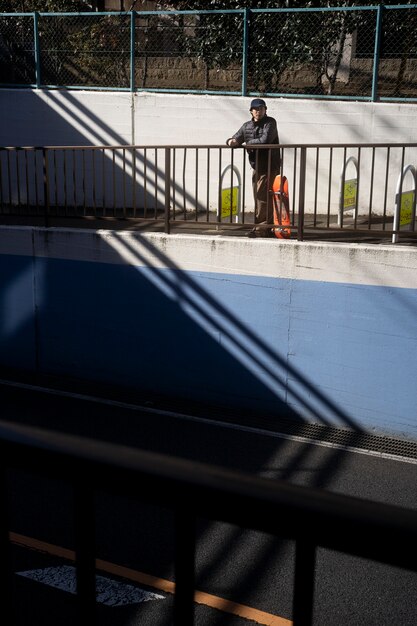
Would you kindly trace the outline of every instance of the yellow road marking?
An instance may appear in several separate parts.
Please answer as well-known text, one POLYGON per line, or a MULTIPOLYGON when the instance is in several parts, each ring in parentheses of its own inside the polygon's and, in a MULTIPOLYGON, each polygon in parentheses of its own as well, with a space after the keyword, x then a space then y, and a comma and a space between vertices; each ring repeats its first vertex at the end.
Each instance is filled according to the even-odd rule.
MULTIPOLYGON (((292 621, 263 611, 203 592, 196 590, 194 596, 195 602, 247 619, 252 620, 263 626, 292 626, 292 621)), ((121 577, 171 594, 175 593, 175 582, 156 577, 105 561, 100 559, 96 559, 96 568, 101 571, 121 577)), ((75 552, 71 550, 13 532, 9 532, 10 541, 14 544, 71 561, 75 562, 75 552)))

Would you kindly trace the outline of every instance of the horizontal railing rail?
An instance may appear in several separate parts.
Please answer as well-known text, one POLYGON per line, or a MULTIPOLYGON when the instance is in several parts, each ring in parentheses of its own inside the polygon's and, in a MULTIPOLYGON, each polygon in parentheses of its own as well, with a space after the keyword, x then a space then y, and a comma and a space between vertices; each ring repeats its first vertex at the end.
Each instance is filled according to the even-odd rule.
POLYGON ((391 5, 376 4, 367 6, 209 10, 163 10, 157 11, 54 13, 0 13, 0 86, 11 87, 91 89, 244 95, 255 95, 354 100, 417 101, 417 49, 414 35, 417 21, 417 4, 391 5))
MULTIPOLYGON (((417 511, 299 486, 155 453, 16 424, 0 422, 1 495, 3 508, 1 541, 3 555, 10 554, 6 509, 8 491, 7 472, 10 468, 22 468, 32 474, 50 474, 52 466, 54 478, 67 481, 74 487, 75 503, 77 590, 82 623, 94 623, 95 607, 95 549, 94 494, 97 490, 136 497, 141 501, 151 502, 173 510, 176 518, 176 543, 174 623, 178 625, 193 624, 193 604, 195 577, 195 520, 199 516, 215 521, 223 521, 245 528, 266 532, 277 537, 295 540, 296 548, 293 596, 293 626, 309 625, 313 623, 316 548, 321 547, 412 570, 417 571, 415 551, 410 548, 417 541, 417 511)), ((10 559, 2 558, 0 568, 4 591, 4 602, 12 602, 14 595, 10 559)))
MULTIPOLYGON (((205 232, 209 229, 237 235, 254 224, 253 171, 248 161, 246 148, 230 148, 224 145, 161 145, 157 146, 104 145, 100 146, 64 146, 0 147, 0 220, 4 222, 25 218, 27 223, 49 227, 72 219, 72 225, 83 227, 95 220, 102 224, 107 220, 120 229, 126 219, 145 223, 150 230, 163 230, 168 233, 175 227, 192 229, 196 232, 205 232)), ((416 239, 416 193, 417 143, 286 144, 250 146, 258 154, 267 150, 269 163, 272 150, 279 150, 281 158, 280 175, 287 177, 291 236, 301 241, 305 238, 322 238, 359 240, 365 237, 372 241, 410 242, 416 239)), ((269 170, 268 214, 271 227, 278 222, 272 211, 275 199, 272 174, 269 170)))

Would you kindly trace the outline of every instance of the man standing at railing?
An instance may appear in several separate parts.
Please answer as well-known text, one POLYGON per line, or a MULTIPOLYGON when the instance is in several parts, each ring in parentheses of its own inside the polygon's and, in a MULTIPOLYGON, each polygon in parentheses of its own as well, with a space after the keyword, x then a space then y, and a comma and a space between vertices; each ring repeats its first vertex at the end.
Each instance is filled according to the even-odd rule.
MULTIPOLYGON (((252 181, 255 206, 255 227, 247 236, 254 237, 265 237, 274 236, 271 227, 266 224, 272 224, 272 202, 268 192, 280 168, 280 149, 248 149, 248 158, 253 171, 252 181)), ((250 105, 251 120, 244 123, 238 131, 230 138, 226 142, 228 146, 233 147, 257 145, 278 144, 279 140, 276 120, 266 114, 267 106, 263 99, 255 98, 250 105)))

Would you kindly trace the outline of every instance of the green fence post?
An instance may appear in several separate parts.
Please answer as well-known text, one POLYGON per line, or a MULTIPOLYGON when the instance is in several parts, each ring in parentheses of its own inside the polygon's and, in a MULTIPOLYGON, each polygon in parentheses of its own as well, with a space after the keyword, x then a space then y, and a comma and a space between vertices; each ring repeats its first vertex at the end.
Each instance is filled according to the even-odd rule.
POLYGON ((378 5, 377 7, 375 40, 374 51, 374 61, 372 83, 372 101, 375 102, 378 96, 378 87, 379 65, 380 54, 381 40, 382 22, 383 12, 383 5, 378 5))
POLYGON ((133 11, 131 11, 131 18, 130 41, 130 88, 132 92, 135 90, 135 25, 136 13, 133 11))
POLYGON ((37 11, 33 14, 34 20, 34 44, 35 66, 35 76, 36 88, 40 88, 41 83, 40 64, 40 55, 39 40, 38 19, 39 15, 37 11))
POLYGON ((244 19, 243 28, 243 37, 242 60, 242 83, 241 90, 242 96, 247 96, 247 76, 248 54, 248 47, 249 29, 250 9, 245 8, 243 12, 243 21, 244 19))

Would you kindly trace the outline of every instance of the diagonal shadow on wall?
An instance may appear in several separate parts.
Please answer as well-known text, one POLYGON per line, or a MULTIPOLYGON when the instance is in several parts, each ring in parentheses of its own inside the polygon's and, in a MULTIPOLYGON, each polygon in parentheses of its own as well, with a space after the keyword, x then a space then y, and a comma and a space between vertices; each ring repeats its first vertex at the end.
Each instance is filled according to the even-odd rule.
MULTIPOLYGON (((289 396, 321 423, 329 423, 323 415, 333 413, 340 425, 356 430, 361 429, 330 397, 317 389, 313 381, 289 364, 282 335, 271 337, 257 328, 253 316, 246 318, 234 307, 228 283, 223 291, 209 288, 216 278, 184 271, 145 237, 137 236, 135 247, 118 232, 111 245, 108 239, 104 244, 119 260, 111 264, 43 257, 35 260, 35 287, 32 281, 32 262, 16 256, 16 264, 2 284, 6 306, 2 306, 2 360, 17 365, 31 354, 33 366, 45 372, 52 372, 131 387, 137 385, 156 393, 164 387, 167 393, 200 399, 202 387, 212 402, 238 407, 244 397, 244 409, 256 412, 261 397, 264 411, 277 417, 285 416, 303 425, 304 417, 288 402, 289 396), (36 316, 22 307, 26 296, 34 287, 36 296, 36 316), (297 382, 296 388, 289 393, 288 378, 297 382)), ((250 598, 261 586, 262 574, 271 568, 278 558, 288 556, 288 547, 264 537, 248 543, 245 554, 252 554, 251 568, 242 566, 239 582, 240 592, 250 598)), ((229 527, 209 558, 198 566, 202 586, 212 586, 226 560, 238 559, 241 531, 229 527)), ((286 445, 284 441, 275 440, 264 445, 260 453, 246 458, 246 467, 252 472, 264 472, 269 460, 284 456, 286 445)), ((344 463, 344 453, 331 449, 322 467, 312 475, 311 484, 325 488, 331 477, 344 463)), ((311 448, 307 444, 279 470, 290 481, 300 465, 311 457, 311 448)), ((213 543, 213 526, 203 523, 200 528, 199 540, 201 549, 213 543)), ((230 448, 226 444, 217 453, 218 463, 227 465, 230 448)), ((203 446, 196 446, 195 458, 210 460, 203 446)), ((263 305, 279 305, 281 300, 272 298, 263 305)), ((236 290, 241 294, 244 286, 241 281, 236 290)), ((253 277, 253 294, 259 286, 253 277)), ((178 454, 190 453, 177 449, 178 454)))
MULTIPOLYGON (((89 186, 88 199, 90 208, 97 203, 100 207, 106 205, 106 188, 112 187, 107 192, 107 204, 112 202, 114 196, 113 207, 133 207, 155 209, 163 208, 166 176, 165 167, 160 163, 163 159, 163 149, 128 149, 134 137, 128 138, 117 132, 78 100, 73 94, 65 92, 58 95, 50 90, 48 98, 54 106, 48 108, 48 117, 52 108, 59 112, 59 118, 64 119, 72 126, 67 145, 74 145, 74 129, 79 133, 79 146, 127 146, 123 156, 120 149, 115 152, 116 160, 112 151, 102 151, 103 161, 95 166, 90 163, 81 167, 79 157, 64 175, 65 167, 60 154, 60 162, 56 163, 50 160, 50 180, 53 187, 51 194, 52 199, 58 193, 61 197, 60 205, 64 204, 61 191, 66 184, 68 199, 72 200, 75 194, 71 186, 78 185, 77 196, 82 196, 81 186, 89 186), (77 183, 73 182, 78 169, 77 183), (58 176, 52 175, 58 170, 58 176)), ((170 185, 171 201, 174 209, 184 209, 188 206, 199 211, 206 209, 205 201, 192 193, 195 170, 195 162, 187 163, 187 148, 175 150, 178 172, 174 174, 170 185)), ((46 131, 42 144, 48 144, 48 131, 46 131)), ((135 101, 134 95, 129 95, 130 108, 135 101)), ((65 133, 60 140, 65 139, 65 133)), ((56 145, 51 140, 50 145, 56 145)))
MULTIPOLYGON (((219 278, 184 271, 166 254, 146 237, 136 234, 134 238, 126 238, 121 232, 102 238, 95 257, 89 262, 77 260, 68 239, 66 252, 61 246, 61 255, 54 254, 51 237, 45 232, 49 254, 37 256, 33 264, 35 280, 30 280, 32 261, 17 255, 2 277, 2 360, 20 359, 16 349, 36 334, 37 367, 46 374, 50 372, 113 384, 141 387, 157 392, 164 386, 170 394, 183 393, 199 398, 205 392, 224 406, 228 402, 237 407, 245 395, 244 410, 251 397, 255 399, 254 412, 261 398, 269 413, 288 416, 303 425, 304 417, 285 403, 288 372, 304 391, 296 400, 306 409, 313 411, 317 420, 322 420, 317 404, 336 415, 340 424, 353 429, 360 428, 327 396, 315 388, 314 383, 288 363, 281 343, 274 342, 238 310, 233 308, 229 282, 223 279, 226 289, 218 289, 219 278), (32 312, 20 305, 34 294, 35 306, 32 312)), ((224 596, 236 594, 248 603, 263 595, 263 575, 281 576, 280 584, 289 595, 290 581, 281 572, 291 573, 292 548, 285 543, 230 527, 221 527, 200 520, 199 528, 198 586, 224 596), (231 591, 221 578, 225 564, 239 572, 238 589, 231 591)), ((278 474, 292 481, 300 466, 312 462, 312 448, 306 444, 299 447, 297 454, 288 457, 285 440, 265 440, 260 450, 251 449, 248 435, 246 454, 239 460, 248 472, 278 474)), ((341 450, 330 449, 323 464, 312 473, 309 484, 325 488, 346 461, 341 450)), ((124 513, 130 516, 129 526, 136 524, 152 536, 155 531, 143 524, 143 509, 131 509, 129 502, 127 508, 108 513, 108 533, 116 533, 124 513)), ((235 438, 231 430, 217 446, 215 461, 222 465, 230 465, 235 438)), ((213 449, 206 440, 193 448, 191 458, 213 462, 213 449)), ((131 425, 129 444, 149 445, 142 425, 131 425)), ((190 457, 190 449, 181 443, 164 442, 167 452, 190 457)), ((168 529, 161 541, 167 548, 164 576, 173 576, 169 550, 171 535, 168 529)), ((141 547, 141 559, 151 565, 153 545, 148 539, 141 547)), ((276 298, 262 304, 279 306, 283 303, 275 292, 276 298)), ((241 295, 245 285, 237 280, 237 293, 241 295)), ((115 423, 114 438, 121 436, 115 423)), ((126 542, 131 541, 131 534, 125 531, 126 542)), ((269 284, 264 290, 273 292, 269 284)))

